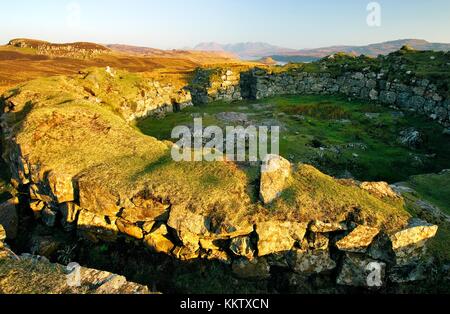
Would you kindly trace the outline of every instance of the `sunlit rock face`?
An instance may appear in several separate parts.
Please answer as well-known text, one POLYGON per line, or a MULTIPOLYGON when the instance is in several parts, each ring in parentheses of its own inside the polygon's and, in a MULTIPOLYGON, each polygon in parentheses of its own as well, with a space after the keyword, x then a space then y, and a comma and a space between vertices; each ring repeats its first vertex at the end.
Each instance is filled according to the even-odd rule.
POLYGON ((394 251, 397 265, 408 265, 419 261, 424 256, 427 242, 437 234, 438 226, 430 224, 418 219, 412 219, 407 228, 391 235, 390 238, 392 242, 392 247, 394 251))
POLYGON ((261 183, 260 192, 261 198, 264 204, 268 204, 275 200, 283 191, 286 186, 286 181, 290 175, 291 169, 291 165, 289 161, 280 156, 274 155, 268 155, 263 163, 261 171, 261 183))

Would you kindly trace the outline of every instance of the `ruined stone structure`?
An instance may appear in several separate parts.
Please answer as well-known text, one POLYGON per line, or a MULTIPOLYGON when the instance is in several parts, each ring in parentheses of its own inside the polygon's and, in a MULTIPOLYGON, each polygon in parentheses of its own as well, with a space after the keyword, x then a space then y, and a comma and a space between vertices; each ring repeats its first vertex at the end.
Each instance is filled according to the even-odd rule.
POLYGON ((312 73, 300 70, 292 69, 288 71, 275 71, 268 69, 256 68, 238 73, 228 70, 221 70, 221 73, 227 73, 231 75, 210 75, 208 81, 207 74, 213 72, 197 71, 197 79, 194 79, 195 85, 191 88, 193 95, 194 103, 205 103, 217 100, 225 100, 258 99, 279 95, 302 94, 329 95, 344 95, 351 98, 377 102, 390 106, 395 106, 406 111, 411 111, 423 114, 445 126, 450 126, 450 99, 440 92, 436 86, 428 80, 411 78, 409 82, 391 81, 386 78, 386 73, 364 72, 344 72, 336 76, 329 73, 312 73))

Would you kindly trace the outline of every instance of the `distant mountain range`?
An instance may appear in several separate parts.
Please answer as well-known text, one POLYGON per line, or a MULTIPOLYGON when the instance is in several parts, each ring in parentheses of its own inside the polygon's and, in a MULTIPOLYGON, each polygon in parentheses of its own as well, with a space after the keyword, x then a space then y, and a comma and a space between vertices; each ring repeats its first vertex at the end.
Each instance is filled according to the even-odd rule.
POLYGON ((283 55, 291 53, 295 53, 297 50, 275 46, 267 43, 257 42, 252 42, 232 44, 228 44, 224 45, 213 42, 208 43, 201 43, 194 47, 193 50, 212 51, 216 51, 227 52, 232 53, 238 56, 242 59, 258 59, 275 55, 283 55))
POLYGON ((343 52, 355 55, 363 55, 372 56, 385 55, 400 49, 403 45, 408 45, 415 49, 420 50, 450 51, 450 44, 444 43, 432 43, 424 40, 414 39, 403 39, 398 40, 361 46, 335 46, 313 49, 305 49, 299 50, 281 47, 259 42, 255 43, 241 43, 224 45, 216 43, 202 43, 192 48, 195 50, 228 52, 236 55, 243 59, 258 59, 266 57, 272 57, 275 61, 290 62, 310 62, 338 52, 343 52))

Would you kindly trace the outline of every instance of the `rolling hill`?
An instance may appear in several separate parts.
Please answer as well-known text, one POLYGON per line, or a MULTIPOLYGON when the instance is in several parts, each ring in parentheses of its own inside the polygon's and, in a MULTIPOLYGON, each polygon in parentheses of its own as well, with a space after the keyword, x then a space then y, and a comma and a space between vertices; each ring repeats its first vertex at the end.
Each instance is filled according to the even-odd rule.
POLYGON ((432 43, 425 40, 413 39, 403 39, 401 40, 396 40, 362 46, 350 46, 346 45, 334 46, 312 49, 306 49, 298 50, 280 47, 264 43, 242 43, 221 45, 217 43, 201 43, 194 47, 194 50, 231 52, 243 59, 258 59, 271 56, 274 60, 284 62, 311 62, 337 52, 343 52, 355 55, 363 55, 372 56, 385 55, 398 50, 404 45, 408 45, 415 49, 420 50, 450 51, 450 44, 444 43, 432 43))

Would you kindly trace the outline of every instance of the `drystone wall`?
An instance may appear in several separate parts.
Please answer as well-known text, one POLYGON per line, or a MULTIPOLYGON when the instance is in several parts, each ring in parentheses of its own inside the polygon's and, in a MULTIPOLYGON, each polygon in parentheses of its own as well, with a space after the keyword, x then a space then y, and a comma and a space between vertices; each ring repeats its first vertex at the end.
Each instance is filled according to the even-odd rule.
POLYGON ((282 72, 276 72, 259 68, 255 68, 238 74, 230 70, 221 70, 232 75, 210 76, 207 80, 207 73, 203 71, 198 72, 199 80, 193 79, 196 83, 192 89, 192 94, 199 97, 193 97, 195 103, 205 103, 217 100, 259 99, 272 96, 293 94, 344 95, 352 98, 377 102, 407 111, 411 111, 423 114, 445 126, 450 126, 450 99, 440 92, 435 84, 426 79, 417 79, 411 78, 408 83, 395 80, 391 81, 386 79, 386 73, 364 72, 345 72, 337 76, 327 73, 314 73, 293 70, 282 72))
POLYGON ((216 69, 204 69, 200 68, 195 71, 193 80, 186 89, 191 93, 193 102, 198 104, 211 102, 221 100, 228 101, 243 100, 241 86, 242 74, 239 70, 233 69, 218 68, 216 69))

